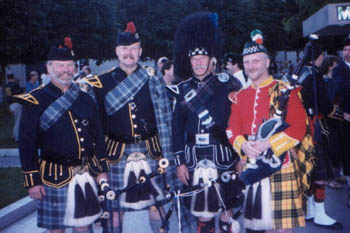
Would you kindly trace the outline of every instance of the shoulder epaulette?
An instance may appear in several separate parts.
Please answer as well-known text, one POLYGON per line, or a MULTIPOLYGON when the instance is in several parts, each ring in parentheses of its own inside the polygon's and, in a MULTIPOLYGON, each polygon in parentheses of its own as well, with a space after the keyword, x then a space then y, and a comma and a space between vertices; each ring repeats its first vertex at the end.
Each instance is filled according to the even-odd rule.
POLYGON ((146 65, 143 65, 142 68, 145 69, 148 75, 153 77, 154 76, 156 75, 156 71, 154 67, 146 65))
POLYGON ((230 101, 231 102, 235 104, 237 104, 238 100, 237 102, 237 96, 241 91, 242 89, 239 90, 234 92, 229 93, 228 98, 230 101))
POLYGON ((38 100, 33 96, 29 93, 24 94, 16 95, 14 97, 21 99, 34 104, 37 105, 39 104, 38 100))
POLYGON ((96 75, 92 75, 94 76, 89 76, 85 77, 81 80, 84 80, 82 81, 88 83, 89 85, 97 88, 102 88, 103 86, 98 76, 96 75))
POLYGON ((176 85, 166 85, 166 89, 167 88, 172 92, 178 95, 179 95, 180 92, 178 86, 176 85))

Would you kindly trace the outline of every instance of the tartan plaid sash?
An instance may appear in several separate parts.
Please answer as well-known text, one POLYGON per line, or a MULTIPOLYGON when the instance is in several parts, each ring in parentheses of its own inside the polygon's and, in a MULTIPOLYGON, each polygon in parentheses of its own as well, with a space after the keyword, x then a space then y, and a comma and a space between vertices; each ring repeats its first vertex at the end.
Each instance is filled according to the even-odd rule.
MULTIPOLYGON (((311 181, 311 173, 315 163, 315 152, 311 134, 310 123, 307 118, 306 120, 307 130, 306 134, 302 140, 301 140, 300 144, 296 146, 295 150, 292 149, 291 153, 295 152, 297 155, 297 162, 299 166, 299 176, 301 188, 301 192, 306 196, 310 187, 311 181)), ((270 91, 271 96, 270 99, 270 106, 271 104, 270 114, 272 115, 279 106, 279 99, 281 95, 281 89, 286 88, 282 81, 277 83, 270 91)), ((300 93, 298 95, 302 103, 302 98, 300 93)), ((285 117, 285 112, 281 115, 285 117)))
POLYGON ((214 76, 203 82, 197 89, 193 89, 188 85, 184 86, 185 98, 181 105, 183 105, 188 109, 193 112, 198 114, 204 110, 203 106, 209 99, 213 94, 218 87, 218 85, 214 85, 218 82, 216 76, 214 76))
POLYGON ((140 68, 132 74, 126 78, 120 83, 106 94, 104 103, 107 115, 110 116, 114 113, 120 109, 128 102, 130 98, 136 95, 139 90, 143 87, 145 83, 149 80, 147 72, 142 68, 140 68))
POLYGON ((40 118, 40 128, 44 131, 46 131, 56 123, 60 118, 63 114, 65 112, 70 108, 79 95, 80 91, 81 91, 78 85, 74 84, 72 84, 72 85, 68 91, 63 95, 52 103, 43 113, 40 118))

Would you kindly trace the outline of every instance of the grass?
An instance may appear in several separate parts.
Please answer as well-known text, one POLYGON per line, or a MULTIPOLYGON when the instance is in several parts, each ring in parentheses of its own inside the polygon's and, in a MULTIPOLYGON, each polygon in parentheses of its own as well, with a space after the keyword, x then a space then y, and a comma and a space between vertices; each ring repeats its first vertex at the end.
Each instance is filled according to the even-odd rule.
POLYGON ((9 110, 8 104, 6 102, 2 102, 1 104, 0 102, 0 148, 17 148, 18 144, 12 139, 12 133, 14 122, 14 118, 9 110))
POLYGON ((1 195, 0 202, 0 209, 26 196, 27 195, 27 191, 24 187, 23 182, 23 177, 21 168, 0 168, 0 197, 1 195))

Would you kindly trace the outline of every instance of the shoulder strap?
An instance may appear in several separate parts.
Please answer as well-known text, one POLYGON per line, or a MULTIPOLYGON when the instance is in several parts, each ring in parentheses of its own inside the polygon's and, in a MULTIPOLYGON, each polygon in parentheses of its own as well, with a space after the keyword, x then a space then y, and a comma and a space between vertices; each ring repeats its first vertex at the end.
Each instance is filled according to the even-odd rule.
POLYGON ((105 105, 107 115, 109 116, 111 115, 123 107, 129 100, 131 98, 136 95, 139 91, 149 79, 150 72, 149 72, 142 68, 140 68, 132 74, 126 78, 106 94, 104 103, 105 105))
POLYGON ((54 101, 43 113, 40 118, 40 128, 45 131, 46 131, 54 125, 60 118, 72 105, 74 101, 78 98, 80 91, 79 85, 73 84, 71 88, 63 95, 54 101))

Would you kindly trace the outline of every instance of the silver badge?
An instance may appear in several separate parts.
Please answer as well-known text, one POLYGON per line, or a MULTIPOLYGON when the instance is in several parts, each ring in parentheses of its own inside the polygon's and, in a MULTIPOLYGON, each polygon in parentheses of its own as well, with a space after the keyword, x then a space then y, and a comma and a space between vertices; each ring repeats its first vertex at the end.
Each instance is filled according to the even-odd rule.
POLYGON ((218 73, 218 78, 220 82, 224 83, 228 81, 229 79, 229 75, 226 73, 220 73, 219 75, 218 73))
POLYGON ((208 145, 210 143, 209 140, 209 134, 207 133, 203 134, 196 134, 195 137, 197 146, 198 145, 208 145))

